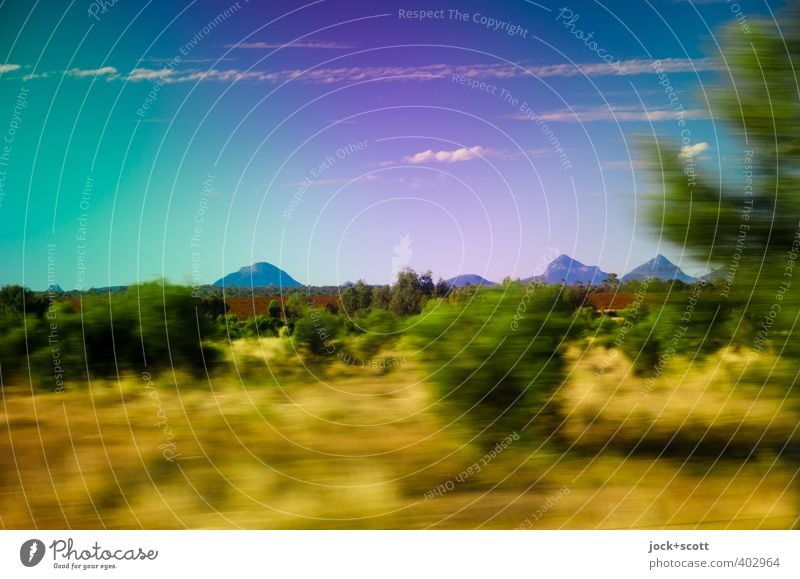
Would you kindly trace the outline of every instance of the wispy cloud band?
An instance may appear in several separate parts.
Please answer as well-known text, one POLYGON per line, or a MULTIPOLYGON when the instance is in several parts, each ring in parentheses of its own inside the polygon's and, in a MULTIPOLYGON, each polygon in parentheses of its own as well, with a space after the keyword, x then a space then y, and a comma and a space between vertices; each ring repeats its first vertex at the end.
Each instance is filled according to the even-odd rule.
MULTIPOLYGON (((604 63, 564 64, 529 66, 495 63, 491 64, 457 65, 439 64, 412 66, 365 66, 316 68, 311 70, 293 69, 272 71, 210 68, 185 70, 136 68, 126 75, 117 73, 117 69, 109 66, 97 69, 72 69, 65 73, 75 77, 105 75, 111 80, 139 81, 161 79, 167 84, 204 81, 229 82, 249 81, 275 83, 292 81, 315 84, 347 83, 369 80, 393 81, 412 80, 423 81, 451 77, 455 75, 468 78, 500 80, 531 76, 540 78, 553 77, 598 76, 619 75, 619 70, 604 63)), ((692 59, 666 58, 659 61, 660 70, 667 73, 698 73, 716 70, 713 59, 692 59)), ((627 71, 627 75, 654 73, 653 59, 632 59, 621 62, 627 71)), ((249 43, 235 46, 242 48, 266 48, 283 46, 265 43, 249 43)), ((333 43, 304 43, 307 48, 333 48, 333 43)), ((18 70, 20 65, 0 65, 0 73, 18 70)), ((290 46, 303 47, 302 43, 290 46)), ((335 47, 344 48, 344 44, 335 47)))
POLYGON ((314 41, 301 41, 291 42, 284 43, 254 42, 244 42, 233 44, 228 44, 224 46, 225 48, 242 49, 272 49, 285 48, 308 49, 337 50, 353 49, 356 45, 338 42, 314 41))
POLYGON ((604 106, 577 106, 570 109, 561 109, 538 112, 534 111, 534 120, 530 115, 522 114, 509 115, 505 117, 524 121, 539 120, 546 122, 574 122, 579 123, 601 121, 630 122, 655 122, 675 120, 679 118, 690 120, 706 119, 710 117, 709 111, 701 109, 684 109, 679 113, 670 109, 644 109, 638 106, 602 105, 604 106))

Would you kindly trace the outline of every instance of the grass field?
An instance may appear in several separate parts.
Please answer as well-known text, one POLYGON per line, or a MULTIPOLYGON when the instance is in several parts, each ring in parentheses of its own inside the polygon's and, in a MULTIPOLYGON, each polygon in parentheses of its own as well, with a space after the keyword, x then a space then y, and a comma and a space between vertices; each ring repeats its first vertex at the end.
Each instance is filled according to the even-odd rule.
MULTIPOLYGON (((0 525, 11 528, 788 528, 797 516, 796 486, 792 482, 793 465, 779 458, 780 442, 791 438, 798 415, 782 401, 780 390, 730 382, 730 372, 740 376, 745 361, 730 351, 708 359, 688 377, 681 378, 684 364, 673 364, 653 392, 642 394, 642 378, 632 376, 628 360, 597 346, 573 346, 567 378, 555 397, 563 422, 557 435, 546 437, 525 434, 487 460, 486 448, 471 440, 473 435, 434 395, 424 371, 409 349, 381 353, 405 361, 389 371, 335 363, 309 367, 286 353, 278 338, 238 340, 227 351, 236 371, 202 380, 180 373, 126 377, 119 381, 99 381, 60 393, 31 393, 30 388, 7 383, 0 408, 0 525), (727 439, 737 451, 721 453, 719 443, 727 439), (661 453, 670 438, 679 441, 661 453)), ((782 381, 780 366, 771 380, 782 381)))

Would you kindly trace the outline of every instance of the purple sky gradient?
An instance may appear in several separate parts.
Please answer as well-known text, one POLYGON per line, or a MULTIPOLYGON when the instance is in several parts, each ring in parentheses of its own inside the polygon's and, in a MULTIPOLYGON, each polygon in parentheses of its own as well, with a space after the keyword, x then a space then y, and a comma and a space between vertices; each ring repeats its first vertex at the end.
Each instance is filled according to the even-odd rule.
MULTIPOLYGON (((719 79, 718 31, 737 22, 726 3, 653 2, 649 3, 575 1, 568 5, 519 1, 441 3, 280 2, 278 6, 243 1, 140 4, 120 2, 92 16, 84 3, 70 10, 3 4, 0 17, 15 32, 0 39, 0 133, 12 125, 20 91, 25 89, 0 200, 0 246, 5 262, 0 282, 47 287, 47 244, 58 247, 57 283, 66 289, 133 283, 163 276, 180 283, 208 283, 257 260, 274 263, 305 284, 335 284, 362 278, 371 283, 388 283, 399 256, 395 248, 407 236, 403 259, 411 267, 446 277, 473 272, 494 281, 539 273, 554 250, 621 275, 660 252, 692 274, 702 273, 705 265, 683 261, 681 247, 664 245, 643 218, 643 208, 659 190, 657 180, 642 168, 642 143, 660 134, 678 143, 686 127, 698 167, 717 176, 726 162, 742 155, 710 113, 704 91, 719 79), (403 16, 422 8, 437 11, 424 22, 403 16), (687 124, 680 128, 673 108, 682 105, 687 124), (78 255, 84 256, 85 272, 78 274, 78 255), (85 203, 87 178, 94 184, 85 203)), ((742 1, 742 11, 750 20, 769 15, 763 3, 742 1)))

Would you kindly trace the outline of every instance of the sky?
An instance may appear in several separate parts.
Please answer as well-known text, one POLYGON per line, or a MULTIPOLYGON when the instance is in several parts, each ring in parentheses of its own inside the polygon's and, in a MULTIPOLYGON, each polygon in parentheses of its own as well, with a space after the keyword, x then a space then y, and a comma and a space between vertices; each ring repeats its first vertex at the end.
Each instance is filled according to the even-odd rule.
POLYGON ((0 285, 16 283, 43 290, 52 282, 71 290, 164 279, 190 285, 206 284, 253 262, 268 261, 305 284, 388 283, 399 268, 410 267, 446 278, 471 272, 495 281, 538 274, 560 252, 621 275, 661 252, 691 275, 705 272, 705 265, 687 261, 680 246, 666 244, 644 212, 662 190, 643 164, 643 144, 657 135, 683 147, 683 155, 711 177, 724 175, 725 161, 742 155, 742 147, 709 110, 706 90, 722 80, 720 30, 746 35, 749 22, 779 14, 782 3, 760 1, 584 0, 416 2, 332 0, 151 2, 25 1, 0 2, 0 285))

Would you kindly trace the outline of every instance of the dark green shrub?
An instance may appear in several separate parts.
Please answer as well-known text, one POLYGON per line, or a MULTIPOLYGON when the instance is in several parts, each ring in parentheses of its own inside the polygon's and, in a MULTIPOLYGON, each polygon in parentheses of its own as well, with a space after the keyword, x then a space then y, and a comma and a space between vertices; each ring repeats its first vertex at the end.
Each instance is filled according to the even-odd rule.
POLYGON ((575 316, 560 295, 560 288, 535 286, 482 289, 480 299, 446 304, 439 301, 431 303, 431 308, 409 321, 409 331, 424 360, 443 404, 451 408, 454 419, 462 415, 472 429, 486 430, 487 434, 495 435, 525 428, 532 421, 546 429, 552 427, 546 403, 563 379, 562 340, 584 328, 585 320, 575 316))
POLYGON ((322 356, 334 354, 336 350, 335 340, 340 335, 342 328, 338 318, 325 310, 317 309, 308 309, 310 310, 295 322, 291 335, 292 343, 296 350, 315 356, 322 356))

